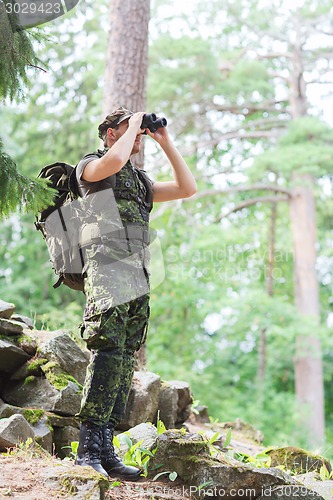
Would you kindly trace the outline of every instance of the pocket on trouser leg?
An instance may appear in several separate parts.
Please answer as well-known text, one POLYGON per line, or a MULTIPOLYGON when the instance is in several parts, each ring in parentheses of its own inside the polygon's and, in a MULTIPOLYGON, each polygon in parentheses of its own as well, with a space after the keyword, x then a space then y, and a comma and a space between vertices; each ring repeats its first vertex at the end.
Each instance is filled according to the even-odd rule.
POLYGON ((127 326, 127 333, 125 347, 129 350, 134 352, 140 349, 144 344, 146 340, 149 321, 150 309, 149 305, 145 305, 142 310, 132 317, 131 318, 127 326))
POLYGON ((95 350, 108 350, 123 347, 125 340, 125 327, 123 311, 119 311, 116 307, 104 313, 99 314, 83 320, 81 327, 81 336, 87 345, 88 349, 95 350))
POLYGON ((83 321, 80 326, 80 333, 82 338, 86 343, 88 348, 90 348, 90 345, 99 340, 101 333, 101 328, 102 316, 103 315, 99 314, 83 321))

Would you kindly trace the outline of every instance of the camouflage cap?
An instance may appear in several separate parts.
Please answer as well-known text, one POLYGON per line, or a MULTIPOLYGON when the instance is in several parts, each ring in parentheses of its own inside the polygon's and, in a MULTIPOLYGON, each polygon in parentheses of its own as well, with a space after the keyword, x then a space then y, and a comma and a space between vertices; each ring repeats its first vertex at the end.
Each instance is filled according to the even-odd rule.
POLYGON ((134 113, 131 111, 121 106, 113 111, 113 112, 106 116, 105 120, 99 125, 98 130, 99 134, 98 134, 101 139, 103 139, 106 131, 109 128, 113 128, 115 127, 125 120, 131 117, 134 113))

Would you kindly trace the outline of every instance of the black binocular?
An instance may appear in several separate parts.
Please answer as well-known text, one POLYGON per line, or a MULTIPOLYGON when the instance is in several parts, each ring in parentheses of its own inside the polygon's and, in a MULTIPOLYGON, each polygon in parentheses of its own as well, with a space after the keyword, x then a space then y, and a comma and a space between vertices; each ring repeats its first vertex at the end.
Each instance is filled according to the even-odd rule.
POLYGON ((166 118, 162 117, 156 117, 158 116, 154 113, 148 113, 143 116, 142 124, 141 125, 141 129, 144 129, 148 128, 153 134, 158 128, 162 128, 167 126, 167 122, 166 118))

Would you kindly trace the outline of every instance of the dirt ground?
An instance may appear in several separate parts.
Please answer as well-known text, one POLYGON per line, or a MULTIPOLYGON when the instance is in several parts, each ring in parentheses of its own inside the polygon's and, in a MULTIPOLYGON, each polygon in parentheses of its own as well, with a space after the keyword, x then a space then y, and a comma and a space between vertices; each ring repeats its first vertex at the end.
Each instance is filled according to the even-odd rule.
MULTIPOLYGON (((55 474, 54 470, 64 470, 64 465, 70 471, 74 465, 72 461, 66 462, 48 454, 43 449, 28 448, 24 449, 15 449, 8 453, 0 453, 0 500, 4 500, 8 498, 30 500, 70 499, 76 497, 66 492, 59 492, 59 485, 51 487, 48 479, 55 474)), ((123 481, 117 484, 110 479, 110 487, 105 494, 105 500, 193 500, 189 488, 178 478, 173 482, 167 478, 156 481, 148 481, 144 477, 136 483, 123 481)), ((243 434, 234 429, 232 443, 234 449, 253 455, 264 449, 259 445, 254 443, 252 439, 246 439, 243 434)), ((189 432, 197 432, 201 430, 210 430, 214 433, 217 429, 224 435, 227 430, 209 425, 198 425, 187 422, 189 432)))
MULTIPOLYGON (((42 500, 76 498, 66 492, 61 493, 50 487, 46 483, 45 477, 47 477, 49 468, 53 470, 55 466, 61 467, 61 460, 53 457, 43 457, 29 456, 29 450, 22 453, 18 452, 13 455, 0 454, 0 500, 12 499, 29 500, 42 500)), ((187 488, 179 479, 173 482, 166 480, 165 482, 159 481, 148 481, 144 478, 135 483, 131 482, 121 481, 119 486, 115 484, 110 479, 110 488, 105 494, 105 500, 161 500, 165 499, 172 500, 192 500, 187 488)), ((70 461, 67 466, 71 467, 70 461)))

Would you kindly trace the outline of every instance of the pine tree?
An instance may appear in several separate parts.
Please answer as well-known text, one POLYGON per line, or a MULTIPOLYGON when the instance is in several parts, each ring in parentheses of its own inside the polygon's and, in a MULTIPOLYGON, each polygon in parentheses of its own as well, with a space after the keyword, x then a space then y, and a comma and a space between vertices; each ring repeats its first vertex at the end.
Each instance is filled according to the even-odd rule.
MULTIPOLYGON (((29 32, 20 28, 16 14, 7 14, 5 3, 0 2, 0 45, 1 49, 0 68, 0 99, 22 99, 24 86, 28 84, 27 69, 32 66, 41 70, 37 65, 39 62, 34 52, 32 40, 39 37, 38 32, 29 32)), ((17 208, 35 212, 51 203, 53 195, 51 190, 41 180, 34 180, 19 173, 16 165, 3 148, 3 143, 0 137, 0 217, 6 216, 17 208)))

